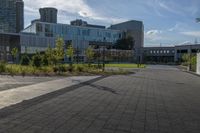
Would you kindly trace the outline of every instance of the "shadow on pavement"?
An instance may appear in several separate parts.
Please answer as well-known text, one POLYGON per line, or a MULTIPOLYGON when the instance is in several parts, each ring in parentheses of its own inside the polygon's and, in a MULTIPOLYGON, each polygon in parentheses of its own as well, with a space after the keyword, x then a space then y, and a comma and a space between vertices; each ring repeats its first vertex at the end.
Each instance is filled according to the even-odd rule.
POLYGON ((60 90, 49 93, 46 94, 29 100, 26 100, 20 103, 6 107, 0 110, 0 119, 6 118, 8 116, 23 111, 23 110, 38 104, 49 100, 59 96, 70 91, 72 91, 79 88, 87 85, 91 85, 93 83, 103 79, 109 76, 102 76, 97 78, 96 78, 89 81, 84 82, 77 85, 75 85, 61 89, 60 90))

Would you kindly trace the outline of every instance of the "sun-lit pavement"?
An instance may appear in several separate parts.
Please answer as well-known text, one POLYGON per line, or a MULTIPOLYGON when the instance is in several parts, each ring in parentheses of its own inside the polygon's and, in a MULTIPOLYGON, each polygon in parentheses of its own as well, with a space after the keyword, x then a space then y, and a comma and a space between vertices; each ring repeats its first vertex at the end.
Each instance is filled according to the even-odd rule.
POLYGON ((24 76, 26 77, 18 76, 14 76, 0 75, 0 91, 2 91, 14 88, 30 85, 43 82, 49 81, 57 79, 59 79, 62 77, 38 77, 24 76))
POLYGON ((158 68, 151 66, 146 69, 142 69, 137 73, 132 75, 103 77, 75 86, 56 91, 52 93, 18 104, 0 110, 0 133, 200 133, 200 78, 190 74, 182 72, 172 67, 167 67, 161 66, 158 68))
MULTIPOLYGON (((59 78, 55 80, 52 80, 44 82, 45 76, 43 80, 42 80, 43 82, 36 82, 38 83, 33 82, 31 85, 27 85, 20 87, 8 89, 8 87, 6 90, 2 91, 0 91, 0 109, 1 109, 8 106, 19 103, 23 101, 33 99, 33 98, 41 96, 45 94, 50 93, 55 91, 60 90, 64 88, 82 83, 90 80, 98 78, 100 76, 73 76, 75 77, 59 78)), ((27 80, 31 80, 25 78, 31 78, 31 77, 24 77, 24 81, 23 83, 27 83, 27 80)), ((16 77, 18 78, 12 78, 13 80, 16 79, 18 80, 22 77, 16 77)), ((13 86, 12 82, 11 84, 11 80, 10 78, 10 82, 6 82, 12 85, 10 86, 13 86)), ((34 82, 36 77, 32 77, 34 82)), ((37 78, 41 79, 41 77, 39 77, 37 78)), ((19 86, 20 85, 19 83, 21 82, 18 82, 19 86)), ((17 83, 15 80, 15 84, 17 83)), ((46 81, 48 79, 47 77, 46 81)), ((21 84, 23 85, 25 84, 21 84)))

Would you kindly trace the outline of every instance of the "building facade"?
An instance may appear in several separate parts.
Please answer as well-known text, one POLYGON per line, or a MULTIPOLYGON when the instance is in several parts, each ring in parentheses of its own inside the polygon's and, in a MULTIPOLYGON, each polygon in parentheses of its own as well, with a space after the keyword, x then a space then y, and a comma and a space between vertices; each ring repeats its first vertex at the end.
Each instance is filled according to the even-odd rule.
POLYGON ((134 60, 139 63, 140 62, 142 62, 143 57, 142 50, 143 46, 144 48, 144 26, 142 21, 130 20, 132 21, 129 21, 113 25, 110 26, 110 29, 113 29, 123 31, 124 33, 125 38, 132 37, 133 39, 133 45, 132 43, 135 52, 134 55, 135 60, 134 58, 134 60))
POLYGON ((188 54, 195 55, 200 51, 200 44, 195 44, 191 45, 181 45, 170 47, 144 47, 142 51, 143 55, 143 62, 150 63, 180 63, 182 61, 182 57, 184 54, 188 54))
POLYGON ((76 26, 90 27, 95 28, 99 28, 106 29, 106 27, 104 26, 98 25, 88 24, 87 22, 80 19, 76 19, 76 20, 70 22, 71 25, 76 26))
POLYGON ((20 51, 20 35, 15 33, 0 33, 0 60, 2 60, 9 61, 7 62, 14 60, 12 59, 11 50, 14 48, 18 48, 20 51))
POLYGON ((34 21, 30 26, 23 30, 23 31, 20 36, 21 36, 21 42, 20 40, 21 48, 21 53, 25 52, 25 48, 30 49, 29 52, 33 53, 36 49, 39 51, 44 51, 48 46, 55 47, 55 43, 57 38, 59 37, 63 38, 66 45, 70 44, 68 43, 70 42, 73 46, 73 47, 79 51, 80 51, 80 55, 79 56, 80 58, 84 58, 84 53, 85 49, 87 49, 89 45, 106 45, 104 46, 114 45, 116 41, 122 37, 122 32, 118 30, 105 29, 99 28, 88 27, 80 26, 76 26, 65 24, 59 24, 42 22, 34 21))
POLYGON ((0 0, 0 32, 14 33, 18 33, 22 30, 24 29, 24 2, 21 0, 0 0))
POLYGON ((42 22, 53 23, 57 23, 57 14, 58 10, 55 8, 47 7, 45 8, 41 8, 39 9, 40 15, 40 21, 42 22))

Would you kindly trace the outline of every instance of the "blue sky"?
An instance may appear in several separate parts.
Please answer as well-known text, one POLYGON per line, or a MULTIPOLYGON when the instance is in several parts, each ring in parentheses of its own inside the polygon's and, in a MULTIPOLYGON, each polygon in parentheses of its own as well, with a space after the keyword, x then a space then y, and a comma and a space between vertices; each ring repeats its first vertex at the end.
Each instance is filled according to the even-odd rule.
POLYGON ((177 45, 187 43, 194 43, 196 40, 200 42, 200 23, 196 23, 195 20, 196 17, 200 17, 200 0, 50 0, 46 1, 38 0, 24 0, 25 4, 25 25, 28 25, 32 19, 39 18, 39 14, 38 9, 41 7, 51 6, 59 9, 58 23, 68 23, 72 20, 79 18, 86 20, 90 23, 104 25, 109 26, 109 25, 121 22, 128 20, 140 20, 144 22, 145 32, 145 46, 158 46, 161 42, 163 46, 165 45, 177 45))

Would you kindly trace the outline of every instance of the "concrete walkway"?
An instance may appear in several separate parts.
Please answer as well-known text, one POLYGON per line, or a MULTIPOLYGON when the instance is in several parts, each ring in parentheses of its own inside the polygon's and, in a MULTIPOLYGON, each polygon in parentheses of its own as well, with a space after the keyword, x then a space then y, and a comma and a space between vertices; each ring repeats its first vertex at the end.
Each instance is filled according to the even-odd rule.
POLYGON ((81 76, 79 77, 71 77, 59 79, 56 80, 39 83, 27 86, 20 87, 7 90, 3 91, 0 91, 0 109, 5 107, 8 106, 22 102, 22 101, 31 99, 45 94, 59 90, 67 87, 85 82, 95 78, 98 78, 98 76, 81 76))
MULTIPOLYGON (((142 69, 135 74, 104 77, 102 77, 77 85, 52 92, 15 105, 0 109, 0 133, 200 133, 200 77, 180 71, 170 66, 152 66, 152 68, 142 69)), ((60 88, 59 81, 58 84, 52 84, 51 89, 60 88)))

